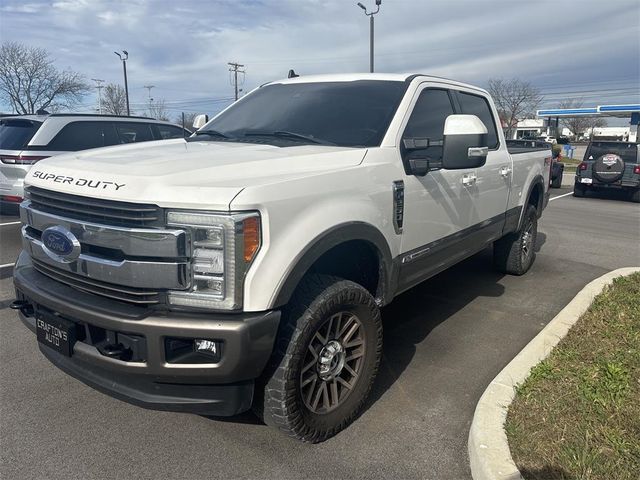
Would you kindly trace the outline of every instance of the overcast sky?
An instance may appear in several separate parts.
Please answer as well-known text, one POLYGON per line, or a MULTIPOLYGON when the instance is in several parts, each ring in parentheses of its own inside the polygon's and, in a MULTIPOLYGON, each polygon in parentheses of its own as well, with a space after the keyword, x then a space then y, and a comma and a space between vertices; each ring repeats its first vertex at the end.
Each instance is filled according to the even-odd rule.
MULTIPOLYGON (((148 96, 144 85, 155 85, 151 96, 164 99, 176 118, 180 111, 215 113, 233 97, 227 62, 234 61, 247 65, 243 88, 246 92, 264 82, 284 77, 290 67, 300 74, 367 71, 369 22, 354 0, 225 0, 193 1, 161 0, 62 0, 58 1, 0 0, 0 40, 16 41, 50 50, 59 68, 69 68, 83 73, 87 77, 122 83, 122 67, 113 50, 129 50, 128 74, 132 107, 141 114, 148 96)), ((485 86, 488 78, 517 76, 538 86, 545 95, 545 106, 555 106, 565 97, 584 97, 586 104, 640 102, 640 4, 638 0, 445 0, 385 0, 376 18, 376 70, 383 72, 419 72, 449 77, 485 86)), ((96 107, 95 94, 85 99, 84 110, 96 107)), ((375 0, 360 0, 370 8, 375 0)))

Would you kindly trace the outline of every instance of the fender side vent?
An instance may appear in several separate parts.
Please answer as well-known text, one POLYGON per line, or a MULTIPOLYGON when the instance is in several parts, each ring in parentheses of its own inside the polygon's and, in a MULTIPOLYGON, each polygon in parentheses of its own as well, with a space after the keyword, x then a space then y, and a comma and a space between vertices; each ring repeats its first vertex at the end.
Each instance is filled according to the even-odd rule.
POLYGON ((401 179, 400 181, 393 181, 393 222, 396 235, 397 234, 401 234, 403 229, 404 203, 404 183, 401 179))

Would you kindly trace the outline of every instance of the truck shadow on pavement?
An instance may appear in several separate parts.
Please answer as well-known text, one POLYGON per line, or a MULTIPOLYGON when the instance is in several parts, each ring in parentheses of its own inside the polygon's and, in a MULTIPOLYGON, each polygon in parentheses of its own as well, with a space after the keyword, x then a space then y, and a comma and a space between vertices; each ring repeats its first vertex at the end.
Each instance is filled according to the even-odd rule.
POLYGON ((497 282, 505 275, 492 270, 492 249, 488 248, 472 257, 424 282, 399 296, 388 306, 383 309, 382 313, 384 332, 384 342, 383 357, 377 379, 374 385, 367 408, 374 404, 397 380, 412 361, 416 351, 416 346, 423 342, 436 327, 450 318, 478 297, 500 297, 506 289, 497 282))

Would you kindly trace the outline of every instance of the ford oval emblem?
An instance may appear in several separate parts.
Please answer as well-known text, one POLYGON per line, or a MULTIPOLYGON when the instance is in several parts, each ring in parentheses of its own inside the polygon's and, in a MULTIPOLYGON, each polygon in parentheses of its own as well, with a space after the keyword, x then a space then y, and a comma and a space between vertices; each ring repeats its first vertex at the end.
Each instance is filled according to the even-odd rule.
POLYGON ((51 258, 59 262, 68 263, 76 260, 80 254, 80 244, 78 240, 70 231, 63 227, 59 226, 54 226, 46 229, 42 232, 41 239, 44 252, 51 258))

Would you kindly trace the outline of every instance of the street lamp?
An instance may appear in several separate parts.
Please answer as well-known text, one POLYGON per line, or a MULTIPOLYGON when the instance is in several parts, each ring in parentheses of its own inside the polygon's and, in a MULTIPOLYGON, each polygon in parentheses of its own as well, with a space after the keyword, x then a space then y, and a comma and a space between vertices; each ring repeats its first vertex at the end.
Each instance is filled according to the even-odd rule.
POLYGON ((357 5, 364 10, 365 15, 369 16, 370 20, 370 72, 374 72, 374 15, 378 13, 380 9, 381 1, 383 0, 375 0, 375 4, 377 7, 376 11, 367 12, 367 9, 362 3, 358 2, 357 5))
POLYGON ((126 102, 127 112, 127 116, 130 116, 129 98, 128 93, 127 73, 126 68, 126 62, 128 58, 128 53, 125 49, 121 52, 125 55, 124 56, 117 52, 113 52, 118 56, 122 62, 123 66, 124 78, 125 90, 126 102))

